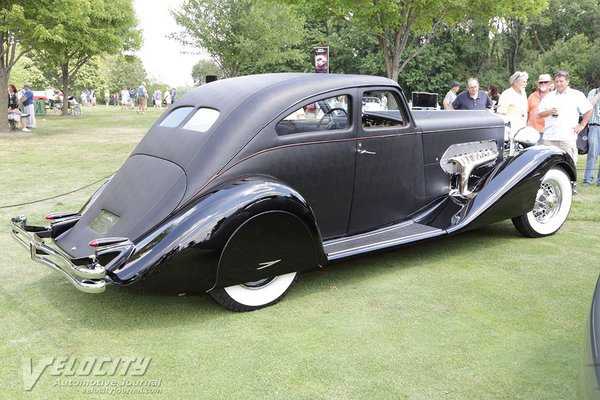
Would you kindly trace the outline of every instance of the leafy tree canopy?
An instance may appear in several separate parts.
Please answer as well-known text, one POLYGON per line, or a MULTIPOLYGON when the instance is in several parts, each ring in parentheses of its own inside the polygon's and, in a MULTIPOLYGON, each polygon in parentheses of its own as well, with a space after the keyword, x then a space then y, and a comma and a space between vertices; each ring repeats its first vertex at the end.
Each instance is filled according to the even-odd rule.
POLYGON ((306 7, 315 13, 335 16, 362 31, 376 38, 384 58, 388 77, 398 81, 399 74, 427 45, 439 27, 444 24, 452 26, 471 19, 485 20, 515 16, 525 17, 537 14, 547 7, 548 0, 508 0, 500 2, 485 0, 416 0, 412 1, 396 0, 339 0, 317 1, 306 1, 306 7), (417 45, 409 52, 407 47, 412 36, 418 37, 417 45), (467 9, 470 15, 464 14, 467 9))
POLYGON ((192 76, 195 86, 199 86, 206 83, 206 76, 212 75, 217 77, 219 79, 224 77, 223 73, 220 69, 217 64, 211 60, 205 60, 201 60, 193 66, 192 71, 192 76))
POLYGON ((171 11, 176 21, 183 29, 183 33, 171 35, 183 44, 205 50, 212 58, 227 78, 239 75, 242 69, 248 73, 261 66, 272 65, 301 57, 297 49, 303 36, 303 19, 298 17, 288 5, 276 3, 269 3, 263 0, 186 0, 178 11, 171 11))
MULTIPOLYGON (((67 97, 70 83, 81 69, 92 57, 113 54, 139 47, 141 40, 140 32, 136 30, 137 21, 131 0, 37 0, 36 5, 36 19, 44 22, 47 35, 41 35, 38 41, 33 45, 45 62, 46 69, 60 71, 61 75, 62 91, 67 97)), ((67 112, 65 103, 63 114, 67 112)))

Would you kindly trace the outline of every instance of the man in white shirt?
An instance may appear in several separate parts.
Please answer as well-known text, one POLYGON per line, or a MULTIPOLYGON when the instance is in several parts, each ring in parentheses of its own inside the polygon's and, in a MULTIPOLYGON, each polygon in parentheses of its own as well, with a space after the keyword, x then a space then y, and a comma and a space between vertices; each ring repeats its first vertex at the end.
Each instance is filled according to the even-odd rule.
POLYGON ((525 87, 527 86, 528 76, 527 72, 516 71, 509 79, 511 87, 505 90, 500 96, 496 113, 502 117, 505 122, 510 122, 511 133, 515 134, 520 129, 527 125, 528 110, 527 95, 526 97, 525 87))
POLYGON ((124 88, 121 92, 121 109, 127 109, 129 105, 130 98, 128 89, 124 88))
POLYGON ((577 156, 576 140, 579 133, 587 124, 591 116, 592 106, 584 94, 579 91, 569 87, 570 77, 566 71, 558 71, 554 76, 555 90, 544 97, 540 103, 538 110, 538 118, 545 118, 545 123, 543 139, 543 144, 559 147, 568 153, 573 159, 576 164, 577 156), (583 115, 581 122, 579 124, 579 115, 583 115))
POLYGON ((460 84, 457 82, 453 82, 451 85, 451 89, 447 93, 444 99, 442 104, 444 110, 451 110, 453 109, 452 104, 456 98, 460 87, 460 84))

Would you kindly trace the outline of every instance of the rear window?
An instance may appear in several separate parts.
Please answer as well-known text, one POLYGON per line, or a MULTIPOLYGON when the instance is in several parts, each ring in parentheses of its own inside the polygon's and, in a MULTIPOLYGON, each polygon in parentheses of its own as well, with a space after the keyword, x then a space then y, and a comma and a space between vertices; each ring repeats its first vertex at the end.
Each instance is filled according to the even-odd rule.
POLYGON ((186 129, 201 132, 205 132, 209 130, 218 118, 220 114, 218 110, 207 108, 199 108, 189 120, 185 124, 182 129, 186 129))
POLYGON ((160 126, 167 127, 175 127, 179 126, 184 119, 193 111, 193 107, 180 107, 172 110, 160 124, 160 126))
POLYGON ((160 124, 160 126, 174 128, 180 126, 183 121, 187 120, 182 128, 185 129, 200 132, 205 132, 209 130, 218 118, 220 114, 218 110, 207 108, 198 108, 194 113, 194 108, 195 107, 180 107, 170 112, 160 124), (188 117, 193 111, 193 115, 188 119, 188 117))

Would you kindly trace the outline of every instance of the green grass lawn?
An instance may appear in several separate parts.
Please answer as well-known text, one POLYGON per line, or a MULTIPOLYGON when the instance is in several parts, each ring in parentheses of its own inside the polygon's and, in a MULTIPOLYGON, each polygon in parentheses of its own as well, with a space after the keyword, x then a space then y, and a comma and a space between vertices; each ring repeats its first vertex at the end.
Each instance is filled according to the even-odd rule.
POLYGON ((50 197, 82 187, 115 172, 160 113, 151 109, 146 115, 101 106, 84 109, 80 118, 49 116, 38 118, 38 127, 33 133, 0 134, 0 268, 0 399, 188 398, 215 399, 575 399, 584 326, 600 265, 600 187, 579 187, 573 209, 564 227, 554 236, 531 240, 519 236, 508 221, 460 235, 332 264, 323 270, 303 274, 282 303, 256 312, 239 314, 224 310, 205 295, 168 296, 144 293, 136 289, 109 287, 103 295, 79 293, 58 274, 33 261, 10 236, 9 217, 26 213, 31 223, 41 223, 44 215, 53 211, 78 210, 99 184, 67 196, 23 206, 4 207, 50 197), (72 357, 80 367, 87 357, 117 361, 130 357, 152 359, 143 377, 117 373, 113 376, 70 376, 47 368, 30 392, 24 389, 24 362, 31 360, 34 369, 49 357, 72 357), (109 384, 114 379, 116 394, 88 393, 89 385, 109 384), (143 384, 148 385, 142 393, 122 393, 143 384))

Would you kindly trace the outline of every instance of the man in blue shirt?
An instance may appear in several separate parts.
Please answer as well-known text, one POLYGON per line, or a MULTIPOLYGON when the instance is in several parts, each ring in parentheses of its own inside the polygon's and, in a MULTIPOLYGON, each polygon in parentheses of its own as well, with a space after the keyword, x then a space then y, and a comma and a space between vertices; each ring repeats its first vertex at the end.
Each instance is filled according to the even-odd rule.
POLYGON ((142 84, 138 87, 137 92, 138 113, 144 114, 146 110, 147 103, 147 99, 148 95, 147 94, 146 83, 142 81, 142 84))
POLYGON ((27 123, 26 128, 31 129, 35 129, 36 125, 34 104, 33 95, 30 84, 27 83, 22 86, 25 91, 20 101, 23 105, 25 114, 29 114, 28 122, 27 123))
POLYGON ((491 109, 493 105, 493 102, 485 92, 479 90, 479 81, 475 78, 470 78, 467 82, 467 90, 459 94, 452 104, 453 110, 484 110, 491 109))
MULTIPOLYGON (((590 90, 587 96, 592 106, 594 107, 588 124, 589 129, 588 132, 588 142, 589 146, 583 183, 585 185, 594 183, 594 171, 596 168, 596 163, 600 153, 600 88, 590 90)), ((597 183, 600 187, 600 169, 599 167, 597 178, 597 183)))

